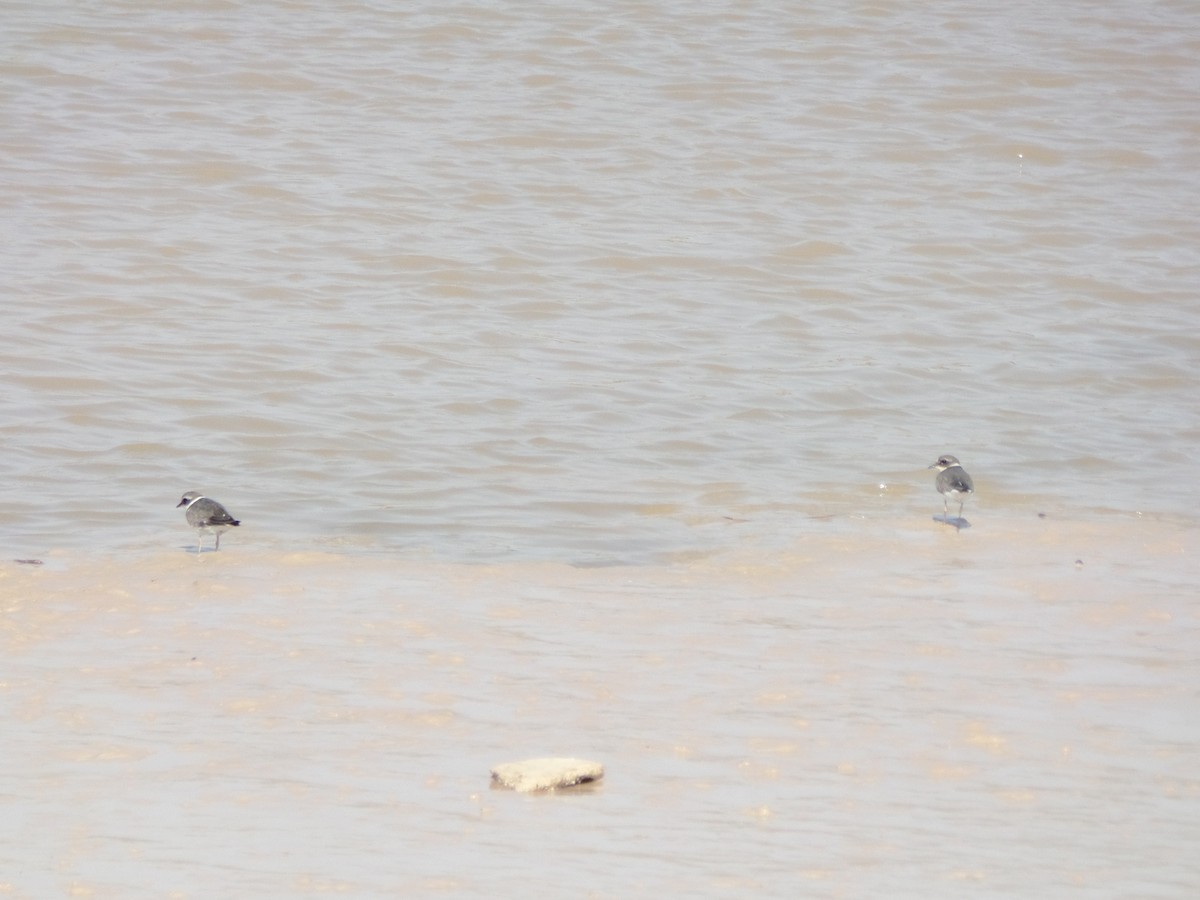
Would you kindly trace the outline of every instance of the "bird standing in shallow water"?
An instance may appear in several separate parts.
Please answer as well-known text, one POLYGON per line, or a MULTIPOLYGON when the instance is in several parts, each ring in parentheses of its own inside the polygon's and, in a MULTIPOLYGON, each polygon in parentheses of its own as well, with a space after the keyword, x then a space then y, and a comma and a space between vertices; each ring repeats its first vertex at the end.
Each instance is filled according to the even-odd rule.
POLYGON ((947 454, 941 456, 927 468, 937 468, 936 489, 943 495, 944 505, 944 520, 949 524, 948 504, 951 499, 958 500, 960 505, 959 516, 955 522, 956 528, 961 527, 963 506, 967 497, 975 491, 971 477, 963 468, 955 456, 947 454))
POLYGON ((240 522, 232 517, 224 507, 216 501, 208 498, 196 491, 189 491, 183 495, 176 508, 185 507, 186 521, 198 531, 198 554, 202 552, 203 535, 206 531, 215 533, 216 539, 215 550, 219 550, 220 535, 229 528, 239 526, 240 522))

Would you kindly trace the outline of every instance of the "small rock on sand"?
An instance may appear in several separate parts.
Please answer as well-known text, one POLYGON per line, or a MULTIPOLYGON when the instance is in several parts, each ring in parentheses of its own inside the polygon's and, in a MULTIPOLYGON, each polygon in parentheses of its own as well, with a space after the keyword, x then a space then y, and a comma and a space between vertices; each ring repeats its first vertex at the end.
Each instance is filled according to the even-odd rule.
POLYGON ((596 781, 603 777, 603 767, 600 763, 574 758, 539 758, 495 766, 491 771, 492 780, 494 785, 522 792, 548 791, 596 781))

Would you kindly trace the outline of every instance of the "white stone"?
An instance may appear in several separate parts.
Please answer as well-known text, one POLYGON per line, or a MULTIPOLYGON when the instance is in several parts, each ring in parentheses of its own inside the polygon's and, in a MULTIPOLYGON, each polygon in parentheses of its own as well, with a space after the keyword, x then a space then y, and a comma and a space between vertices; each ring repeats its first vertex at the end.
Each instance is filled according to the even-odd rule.
POLYGON ((600 763, 574 758, 540 758, 497 765, 490 771, 494 785, 522 792, 549 791, 595 781, 603 778, 603 767, 600 763))

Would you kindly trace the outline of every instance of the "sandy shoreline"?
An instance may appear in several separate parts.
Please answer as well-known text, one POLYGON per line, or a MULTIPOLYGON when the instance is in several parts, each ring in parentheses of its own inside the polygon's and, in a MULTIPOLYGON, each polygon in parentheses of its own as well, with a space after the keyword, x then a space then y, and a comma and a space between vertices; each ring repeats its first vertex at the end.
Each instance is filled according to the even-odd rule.
POLYGON ((1195 598, 1198 533, 1142 520, 1075 523, 982 520, 959 535, 943 526, 829 528, 782 549, 747 541, 723 554, 670 566, 583 568, 553 562, 470 565, 265 549, 235 542, 201 557, 173 548, 126 558, 51 556, 43 566, 0 565, 2 702, 12 728, 0 785, 10 815, 0 829, 1 886, 12 896, 265 895, 518 892, 532 869, 545 873, 548 896, 571 896, 582 877, 602 896, 642 895, 671 890, 714 896, 736 889, 783 897, 815 882, 824 895, 872 893, 896 885, 952 897, 965 879, 999 893, 1014 886, 1010 860, 1021 855, 1046 889, 1180 883, 1194 875, 1200 788, 1190 765, 1200 750, 1194 653, 1200 624, 1195 598), (601 761, 607 774, 597 789, 568 802, 536 805, 489 790, 489 768, 499 760, 571 755, 601 761))
POLYGON ((193 546, 177 543, 115 547, 102 551, 60 549, 36 556, 14 554, 0 561, 0 592, 31 590, 70 591, 70 578, 80 579, 80 586, 120 588, 140 584, 152 594, 211 582, 214 574, 242 578, 292 573, 299 582, 336 574, 366 578, 489 571, 493 572, 618 571, 657 573, 668 579, 679 573, 697 569, 739 577, 769 573, 776 577, 819 571, 833 578, 875 565, 883 576, 882 564, 910 557, 916 566, 936 567, 967 553, 981 569, 1020 560, 1034 566, 1081 562, 1084 566, 1136 566, 1149 559, 1169 569, 1177 560, 1183 567, 1200 544, 1200 527, 1183 519, 1122 514, 1072 520, 1030 514, 998 516, 981 513, 960 533, 938 521, 909 520, 893 523, 842 517, 817 517, 808 532, 783 541, 748 524, 741 527, 721 523, 729 532, 723 547, 657 564, 583 564, 528 559, 509 562, 455 562, 401 549, 384 551, 368 547, 324 549, 317 542, 304 549, 280 549, 265 542, 248 528, 231 535, 227 546, 215 554, 210 545, 198 556, 193 546), (202 576, 197 584, 188 580, 191 575, 202 576))

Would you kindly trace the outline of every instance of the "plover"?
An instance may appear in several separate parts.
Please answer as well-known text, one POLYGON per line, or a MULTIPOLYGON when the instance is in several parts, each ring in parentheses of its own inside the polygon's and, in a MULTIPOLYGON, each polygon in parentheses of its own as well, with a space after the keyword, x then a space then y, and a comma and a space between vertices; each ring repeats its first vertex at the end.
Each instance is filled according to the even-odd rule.
POLYGON ((239 520, 234 519, 219 502, 203 496, 199 491, 189 491, 183 495, 176 508, 185 507, 186 521, 198 531, 198 544, 197 553, 201 553, 204 532, 215 532, 216 540, 215 550, 219 550, 220 535, 229 528, 240 525, 239 520))
POLYGON ((937 468, 936 489, 943 495, 944 505, 944 521, 949 522, 948 507, 949 500, 957 500, 960 505, 959 515, 956 527, 962 524, 962 514, 964 501, 974 490, 973 482, 970 476, 963 468, 955 456, 947 454, 940 456, 928 469, 937 468))

